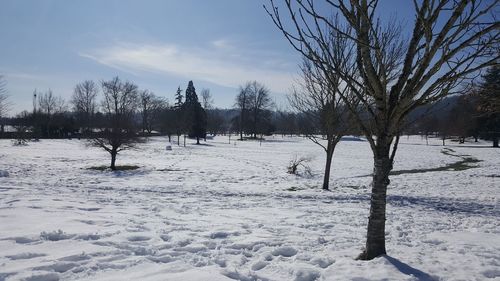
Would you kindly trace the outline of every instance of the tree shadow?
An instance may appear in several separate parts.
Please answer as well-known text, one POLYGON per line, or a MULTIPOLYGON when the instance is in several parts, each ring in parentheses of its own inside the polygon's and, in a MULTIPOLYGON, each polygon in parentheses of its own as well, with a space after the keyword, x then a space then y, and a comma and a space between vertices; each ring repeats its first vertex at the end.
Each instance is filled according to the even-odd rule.
POLYGON ((387 196, 388 204, 400 207, 405 207, 411 205, 416 205, 442 212, 454 213, 455 214, 478 215, 500 217, 500 209, 498 205, 494 204, 485 204, 472 201, 441 197, 426 197, 412 196, 392 195, 387 196))
POLYGON ((415 277, 417 280, 422 281, 433 281, 437 280, 437 279, 426 273, 407 264, 395 258, 385 254, 384 258, 389 262, 402 273, 406 275, 415 277))

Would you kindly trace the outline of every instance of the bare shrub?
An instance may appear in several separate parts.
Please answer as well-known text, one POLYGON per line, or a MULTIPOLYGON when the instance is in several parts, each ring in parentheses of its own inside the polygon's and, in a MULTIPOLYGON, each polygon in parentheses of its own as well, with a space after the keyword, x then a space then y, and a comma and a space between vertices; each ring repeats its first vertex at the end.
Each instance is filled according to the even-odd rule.
POLYGON ((287 173, 296 175, 301 176, 305 176, 309 177, 312 176, 312 171, 308 164, 312 159, 311 157, 298 157, 296 154, 293 159, 290 161, 288 166, 287 167, 287 173))

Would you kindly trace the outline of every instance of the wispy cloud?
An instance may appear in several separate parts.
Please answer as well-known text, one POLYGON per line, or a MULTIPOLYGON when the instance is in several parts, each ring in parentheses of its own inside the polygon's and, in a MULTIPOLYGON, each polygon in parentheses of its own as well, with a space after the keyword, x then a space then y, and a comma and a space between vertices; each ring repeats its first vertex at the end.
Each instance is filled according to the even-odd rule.
POLYGON ((256 80, 265 84, 275 92, 284 92, 289 89, 293 79, 293 71, 288 66, 294 64, 265 51, 245 50, 234 45, 227 40, 222 39, 209 42, 206 47, 185 47, 174 44, 132 44, 122 43, 99 49, 81 52, 80 56, 88 58, 104 65, 137 75, 147 72, 173 75, 189 79, 202 80, 226 87, 236 87, 249 80, 256 80))
POLYGON ((0 69, 0 75, 5 76, 3 77, 10 80, 13 79, 31 80, 34 81, 43 81, 47 79, 47 75, 35 74, 24 72, 14 72, 6 70, 0 69))

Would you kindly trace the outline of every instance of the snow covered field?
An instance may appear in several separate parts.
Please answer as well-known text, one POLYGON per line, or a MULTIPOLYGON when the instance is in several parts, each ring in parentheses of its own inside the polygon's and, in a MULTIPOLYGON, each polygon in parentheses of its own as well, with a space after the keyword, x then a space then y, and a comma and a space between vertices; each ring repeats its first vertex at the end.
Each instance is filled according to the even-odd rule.
POLYGON ((372 164, 371 153, 366 142, 344 141, 339 144, 334 157, 331 192, 320 191, 325 153, 316 145, 303 138, 283 138, 276 136, 263 143, 247 141, 228 145, 226 137, 217 137, 206 145, 182 147, 173 145, 173 151, 165 151, 166 138, 154 138, 136 151, 125 151, 117 157, 117 165, 139 165, 141 169, 120 172, 98 171, 87 168, 109 164, 109 155, 96 148, 87 148, 80 140, 46 140, 14 148, 9 140, 0 140, 0 170, 5 171, 0 178, 0 280, 299 280, 500 280, 500 150, 491 148, 485 143, 460 145, 448 142, 445 150, 436 139, 428 146, 418 137, 402 138, 394 170, 411 172, 392 176, 388 194, 387 242, 388 256, 366 262, 353 260, 363 247, 369 207, 369 189, 372 164), (314 173, 312 179, 286 174, 286 166, 295 155, 315 157, 310 165, 314 173), (442 167, 462 160, 464 153, 482 162, 469 164, 476 167, 461 171, 436 171, 419 174, 417 170, 442 167))

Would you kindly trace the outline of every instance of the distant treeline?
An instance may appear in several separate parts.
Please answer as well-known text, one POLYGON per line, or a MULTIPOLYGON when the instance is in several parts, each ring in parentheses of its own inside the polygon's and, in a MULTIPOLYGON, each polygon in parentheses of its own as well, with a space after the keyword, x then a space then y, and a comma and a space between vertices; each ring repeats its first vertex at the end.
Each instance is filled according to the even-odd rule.
MULTIPOLYGON (((242 138, 258 138, 271 134, 308 136, 316 134, 320 135, 324 133, 323 128, 306 113, 277 110, 269 98, 269 92, 264 85, 254 82, 249 82, 242 86, 235 100, 235 106, 231 109, 214 108, 212 95, 208 89, 203 89, 200 94, 201 98, 199 102, 196 94, 194 99, 189 91, 194 91, 194 87, 191 83, 186 90, 187 101, 179 87, 175 95, 175 104, 169 104, 167 100, 148 91, 135 89, 137 95, 133 108, 130 128, 139 136, 163 135, 168 137, 185 135, 196 136, 193 132, 193 118, 186 115, 187 103, 199 104, 203 113, 197 136, 203 138, 207 134, 213 135, 240 134, 242 138)), ((99 90, 98 84, 91 81, 85 81, 75 86, 73 97, 69 103, 54 94, 49 90, 45 92, 35 91, 33 112, 24 111, 13 117, 1 117, 0 138, 25 138, 29 139, 48 138, 87 138, 98 137, 109 123, 103 101, 97 101, 99 90)), ((480 138, 493 141, 496 146, 500 132, 500 122, 498 114, 484 114, 484 105, 475 94, 448 97, 432 105, 417 109, 408 116, 402 134, 408 134, 440 137, 444 140, 453 137, 457 138, 462 142, 468 137, 480 138)), ((360 131, 354 126, 349 126, 346 134, 361 135, 360 131)), ((196 115, 196 109, 191 109, 192 114, 196 115)))

